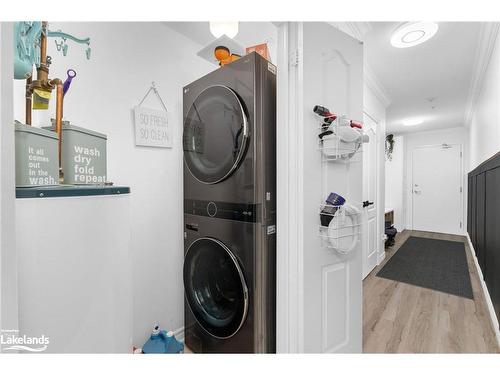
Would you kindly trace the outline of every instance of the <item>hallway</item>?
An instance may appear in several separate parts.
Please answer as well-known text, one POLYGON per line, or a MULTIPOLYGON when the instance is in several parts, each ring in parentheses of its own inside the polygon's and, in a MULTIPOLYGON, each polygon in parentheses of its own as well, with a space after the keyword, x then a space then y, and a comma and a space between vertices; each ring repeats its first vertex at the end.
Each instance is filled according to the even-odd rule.
POLYGON ((375 268, 363 282, 363 353, 496 353, 500 352, 490 320, 486 303, 466 238, 462 236, 447 235, 436 233, 405 230, 397 236, 395 245, 386 252, 386 258, 382 264, 375 268), (468 299, 375 276, 391 257, 410 236, 456 241, 463 241, 465 244, 474 300, 468 299))

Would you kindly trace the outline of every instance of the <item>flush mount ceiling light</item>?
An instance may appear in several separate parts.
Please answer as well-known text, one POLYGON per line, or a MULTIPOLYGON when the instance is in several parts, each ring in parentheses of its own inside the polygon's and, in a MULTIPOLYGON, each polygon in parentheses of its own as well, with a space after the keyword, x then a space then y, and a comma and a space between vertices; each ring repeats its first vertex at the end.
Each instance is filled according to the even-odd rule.
POLYGON ((403 125, 406 126, 414 126, 419 125, 423 123, 423 119, 419 118, 411 118, 409 119, 403 120, 403 125))
POLYGON ((238 22, 209 22, 210 30, 210 31, 214 37, 218 38, 222 36, 222 35, 226 35, 230 38, 234 38, 237 35, 238 31, 238 22))
POLYGON ((399 48, 406 48, 414 46, 423 43, 431 38, 435 35, 438 30, 438 24, 434 22, 410 22, 400 25, 393 33, 391 39, 391 43, 394 47, 399 48))

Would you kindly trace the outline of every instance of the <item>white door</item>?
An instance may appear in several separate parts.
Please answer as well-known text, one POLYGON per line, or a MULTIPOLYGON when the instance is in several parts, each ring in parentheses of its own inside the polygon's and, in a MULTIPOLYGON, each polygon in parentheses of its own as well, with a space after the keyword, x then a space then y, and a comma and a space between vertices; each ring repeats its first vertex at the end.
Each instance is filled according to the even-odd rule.
POLYGON ((412 153, 412 203, 413 229, 418 230, 452 234, 463 234, 463 222, 462 207, 463 203, 462 188, 462 172, 461 145, 448 145, 443 145, 415 148, 412 153))
POLYGON ((369 143, 363 144, 363 202, 365 202, 363 209, 363 279, 374 269, 377 264, 378 250, 379 241, 377 241, 378 236, 377 231, 377 211, 378 207, 377 196, 378 153, 377 130, 377 124, 371 116, 364 114, 364 131, 369 137, 369 143))
POLYGON ((324 105, 336 114, 344 114, 353 120, 362 121, 363 111, 363 51, 361 43, 328 24, 319 22, 306 22, 302 28, 302 52, 297 68, 302 71, 303 87, 303 140, 303 166, 304 170, 303 193, 304 201, 303 230, 303 290, 304 352, 326 353, 345 352, 362 352, 362 245, 359 239, 353 251, 346 255, 341 255, 333 249, 326 246, 318 234, 319 224, 319 208, 331 191, 343 196, 347 202, 360 207, 362 199, 362 165, 360 157, 350 163, 340 162, 325 162, 318 147, 318 136, 319 124, 311 109, 316 105, 324 105))

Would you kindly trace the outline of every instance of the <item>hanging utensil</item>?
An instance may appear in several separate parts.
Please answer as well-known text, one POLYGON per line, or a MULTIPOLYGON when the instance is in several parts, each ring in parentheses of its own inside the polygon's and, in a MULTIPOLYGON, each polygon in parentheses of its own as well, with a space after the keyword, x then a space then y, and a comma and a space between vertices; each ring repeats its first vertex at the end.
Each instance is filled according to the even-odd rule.
POLYGON ((70 87, 72 81, 76 76, 76 71, 72 69, 68 69, 67 72, 67 77, 63 84, 63 95, 67 95, 66 94, 70 87))

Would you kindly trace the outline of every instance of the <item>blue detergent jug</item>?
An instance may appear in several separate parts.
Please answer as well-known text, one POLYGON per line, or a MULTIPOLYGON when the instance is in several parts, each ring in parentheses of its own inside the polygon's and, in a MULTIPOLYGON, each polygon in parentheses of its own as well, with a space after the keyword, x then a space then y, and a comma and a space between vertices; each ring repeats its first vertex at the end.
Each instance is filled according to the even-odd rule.
POLYGON ((160 330, 159 326, 155 326, 153 331, 149 339, 144 345, 142 349, 143 353, 148 354, 174 354, 183 352, 184 348, 183 343, 179 342, 171 331, 167 332, 164 330, 160 330))

